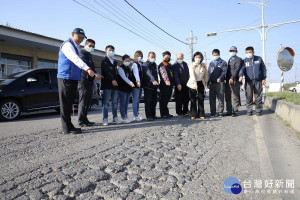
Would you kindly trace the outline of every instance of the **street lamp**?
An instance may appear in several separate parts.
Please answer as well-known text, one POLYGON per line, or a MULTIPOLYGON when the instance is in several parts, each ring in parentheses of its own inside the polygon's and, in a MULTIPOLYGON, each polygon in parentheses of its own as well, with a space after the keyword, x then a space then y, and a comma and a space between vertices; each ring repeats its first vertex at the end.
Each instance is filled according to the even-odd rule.
POLYGON ((280 23, 268 25, 265 25, 264 20, 264 7, 265 7, 273 0, 263 0, 260 2, 238 2, 238 4, 244 4, 246 3, 254 5, 262 9, 262 22, 261 26, 251 27, 236 29, 222 31, 209 33, 206 34, 207 37, 211 36, 215 36, 219 33, 230 32, 245 30, 247 31, 254 30, 258 31, 260 34, 262 42, 262 47, 263 59, 266 64, 265 40, 266 42, 267 36, 267 32, 272 28, 282 26, 280 25, 295 23, 300 22, 300 20, 293 21, 280 23))

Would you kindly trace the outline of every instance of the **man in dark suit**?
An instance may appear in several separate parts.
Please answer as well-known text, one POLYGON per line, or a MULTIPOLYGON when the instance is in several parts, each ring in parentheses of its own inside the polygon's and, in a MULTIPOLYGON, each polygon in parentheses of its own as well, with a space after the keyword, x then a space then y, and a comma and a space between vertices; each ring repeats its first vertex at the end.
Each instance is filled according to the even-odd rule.
POLYGON ((144 94, 145 112, 147 120, 152 121, 156 118, 156 112, 157 96, 158 76, 158 71, 156 63, 155 64, 156 58, 156 54, 153 52, 149 52, 148 55, 148 59, 142 66, 142 71, 143 75, 142 86, 144 89, 144 94))
POLYGON ((238 52, 236 47, 232 46, 229 51, 230 53, 230 58, 228 62, 228 67, 226 75, 225 91, 225 95, 226 107, 227 111, 226 116, 228 116, 232 115, 232 117, 234 117, 238 116, 238 111, 240 103, 240 87, 239 76, 239 72, 243 65, 243 60, 235 54, 238 52), (232 100, 233 98, 233 102, 232 104, 232 100))
POLYGON ((80 50, 80 57, 91 69, 95 74, 96 75, 93 77, 89 76, 87 72, 83 70, 81 70, 81 79, 79 82, 79 95, 78 116, 78 122, 80 126, 90 126, 94 124, 94 122, 90 122, 87 117, 88 112, 91 102, 92 95, 93 91, 93 84, 95 76, 98 80, 100 80, 101 76, 100 74, 96 72, 95 65, 92 58, 92 54, 90 54, 94 51, 95 45, 95 41, 91 39, 87 39, 85 43, 85 44, 84 48, 80 50))
POLYGON ((103 124, 104 126, 108 125, 108 107, 110 99, 112 103, 113 123, 119 124, 122 123, 118 120, 117 113, 117 107, 118 93, 117 72, 117 62, 113 59, 114 55, 115 48, 111 45, 107 45, 105 50, 106 54, 106 56, 104 59, 101 64, 102 74, 104 78, 101 79, 102 83, 101 87, 103 91, 103 124))
POLYGON ((184 57, 183 53, 178 53, 176 57, 177 59, 175 63, 174 63, 172 67, 175 81, 175 96, 176 108, 176 112, 178 116, 183 116, 187 114, 188 113, 189 95, 189 90, 187 86, 186 85, 189 79, 189 69, 187 63, 183 61, 184 57))

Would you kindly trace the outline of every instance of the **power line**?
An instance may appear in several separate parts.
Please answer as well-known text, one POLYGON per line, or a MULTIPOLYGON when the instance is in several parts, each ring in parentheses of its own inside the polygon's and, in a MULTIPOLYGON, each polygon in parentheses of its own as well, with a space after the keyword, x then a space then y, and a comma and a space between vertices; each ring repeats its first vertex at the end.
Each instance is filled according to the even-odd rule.
MULTIPOLYGON (((164 49, 166 48, 149 40, 143 36, 137 33, 136 33, 128 28, 124 26, 116 21, 98 12, 79 2, 76 0, 72 0, 76 3, 89 10, 93 12, 110 21, 116 24, 137 36, 155 45, 156 46, 160 47, 160 48, 164 49)), ((85 2, 87 3, 86 0, 85 2)))
MULTIPOLYGON (((143 35, 145 35, 142 31, 141 31, 137 29, 131 24, 127 23, 124 19, 116 15, 114 16, 116 17, 125 24, 129 26, 134 30, 138 32, 143 35)), ((164 49, 166 49, 165 45, 164 47, 163 44, 160 44, 155 41, 151 40, 152 42, 161 47, 164 49)), ((95 0, 93 0, 94 2, 103 8, 108 12, 106 8, 98 2, 95 0)), ((110 9, 113 9, 116 13, 117 11, 115 9, 109 6, 110 9)), ((82 0, 85 2, 91 6, 93 5, 89 4, 86 0, 82 0)), ((146 35, 147 38, 148 37, 150 36, 149 35, 146 35)), ((149 40, 151 39, 147 39, 149 40)))
POLYGON ((181 49, 164 40, 158 35, 153 32, 139 22, 137 21, 132 17, 121 9, 120 10, 119 6, 114 5, 111 1, 107 0, 112 6, 111 6, 108 4, 103 0, 101 0, 104 4, 108 6, 108 7, 116 12, 127 20, 131 22, 136 25, 140 26, 141 28, 146 29, 146 33, 152 37, 153 35, 157 36, 154 38, 160 40, 160 42, 164 43, 166 45, 171 47, 175 49, 181 49), (120 13, 121 11, 124 15, 123 15, 120 13), (116 10, 117 8, 119 11, 119 12, 116 10), (125 14, 127 16, 124 16, 125 14))
POLYGON ((175 37, 164 30, 157 25, 144 15, 132 5, 126 0, 124 0, 125 2, 137 12, 151 23, 159 29, 174 39, 184 44, 189 45, 189 44, 175 37))

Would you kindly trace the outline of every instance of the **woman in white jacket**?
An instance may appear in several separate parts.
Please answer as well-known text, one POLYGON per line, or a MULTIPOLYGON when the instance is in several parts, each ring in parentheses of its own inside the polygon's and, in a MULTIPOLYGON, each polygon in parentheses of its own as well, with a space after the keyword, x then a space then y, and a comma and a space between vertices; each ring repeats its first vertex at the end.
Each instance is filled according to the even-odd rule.
POLYGON ((204 91, 207 86, 208 78, 207 69, 206 64, 202 63, 203 59, 203 54, 200 52, 196 52, 193 56, 192 62, 189 66, 189 69, 190 77, 188 82, 187 85, 190 89, 189 93, 190 97, 191 104, 190 109, 190 115, 192 120, 197 118, 204 119, 205 119, 204 100, 204 91), (198 100, 198 104, 197 106, 197 102, 198 100))

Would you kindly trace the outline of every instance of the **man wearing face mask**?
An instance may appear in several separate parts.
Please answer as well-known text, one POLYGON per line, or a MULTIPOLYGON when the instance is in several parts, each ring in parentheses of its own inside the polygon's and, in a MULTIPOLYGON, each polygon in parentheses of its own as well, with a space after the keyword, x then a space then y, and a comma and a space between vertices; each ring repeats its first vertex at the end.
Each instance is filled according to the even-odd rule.
POLYGON ((117 112, 118 94, 117 71, 117 67, 118 63, 113 59, 114 55, 115 48, 111 45, 107 45, 105 49, 106 55, 101 64, 102 74, 104 78, 101 79, 102 82, 101 87, 103 90, 103 124, 104 126, 108 125, 108 108, 109 102, 111 99, 112 105, 113 123, 118 124, 122 123, 118 120, 117 112))
POLYGON ((239 73, 239 79, 240 83, 243 79, 243 76, 245 76, 245 81, 246 99, 247 115, 250 116, 252 115, 253 96, 253 92, 255 97, 256 111, 256 115, 259 116, 261 115, 263 108, 262 96, 263 94, 263 85, 265 85, 265 81, 267 77, 267 72, 266 67, 261 57, 257 56, 254 55, 254 48, 250 46, 245 49, 246 57, 244 60, 244 64, 239 73))
POLYGON ((176 85, 175 92, 176 112, 177 116, 182 116, 186 115, 189 111, 188 109, 189 99, 189 90, 187 86, 187 83, 189 79, 189 69, 187 63, 183 61, 184 57, 183 53, 178 53, 176 57, 177 59, 175 63, 173 64, 172 68, 174 73, 175 85, 176 85))
POLYGON ((58 72, 57 74, 58 88, 60 107, 60 112, 62 124, 63 134, 77 134, 81 133, 81 128, 75 128, 71 120, 72 105, 76 96, 78 81, 81 80, 81 70, 86 71, 92 78, 95 74, 93 71, 87 64, 83 62, 79 56, 79 46, 85 37, 85 32, 79 28, 75 28, 73 32, 71 37, 62 44, 59 51, 58 60, 58 72))
POLYGON ((89 121, 87 117, 89 107, 90 107, 91 100, 93 89, 93 85, 94 79, 96 77, 99 81, 101 79, 101 75, 95 71, 95 65, 92 58, 92 54, 90 54, 94 51, 95 45, 95 41, 91 39, 87 39, 84 47, 80 52, 80 57, 91 69, 94 73, 95 73, 95 77, 89 76, 87 72, 83 70, 81 72, 81 81, 79 81, 79 86, 78 84, 79 91, 79 95, 78 116, 78 122, 80 126, 91 126, 95 123, 89 121))
POLYGON ((226 76, 225 91, 225 95, 226 107, 227 111, 226 116, 230 116, 234 117, 238 116, 238 112, 240 101, 240 87, 239 76, 239 72, 243 65, 243 60, 235 54, 238 52, 236 47, 232 46, 229 51, 230 53, 230 58, 228 62, 228 67, 226 76), (233 98, 233 104, 232 101, 232 96, 233 98))
POLYGON ((223 117, 224 103, 224 98, 225 84, 224 82, 227 70, 227 63, 223 60, 220 57, 220 52, 217 48, 212 51, 213 61, 209 64, 208 73, 208 78, 209 96, 210 105, 211 117, 223 117), (218 98, 218 112, 216 109, 216 98, 218 98))
POLYGON ((149 52, 148 55, 148 60, 142 64, 142 73, 143 77, 142 81, 142 85, 144 89, 144 94, 145 112, 147 120, 152 121, 157 118, 156 115, 157 94, 158 79, 158 75, 157 66, 155 62, 156 60, 156 54, 153 52, 149 52))
POLYGON ((170 99, 172 94, 173 84, 174 80, 173 73, 170 62, 171 57, 171 53, 169 51, 165 51, 162 55, 163 57, 163 61, 160 63, 158 67, 159 71, 160 82, 159 86, 160 90, 160 103, 159 101, 160 107, 160 113, 162 118, 171 118, 174 116, 170 114, 169 115, 168 103, 170 99))

